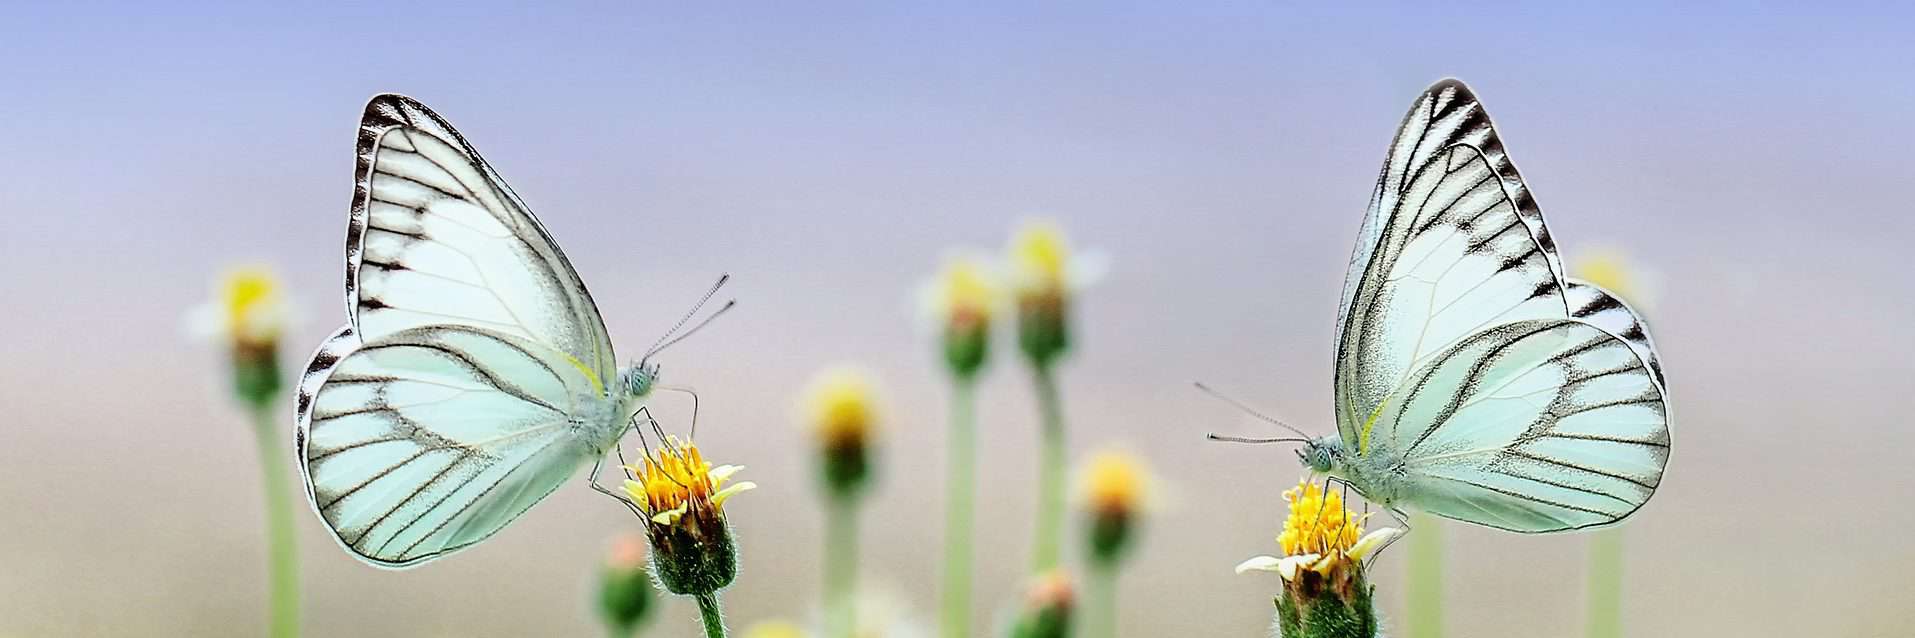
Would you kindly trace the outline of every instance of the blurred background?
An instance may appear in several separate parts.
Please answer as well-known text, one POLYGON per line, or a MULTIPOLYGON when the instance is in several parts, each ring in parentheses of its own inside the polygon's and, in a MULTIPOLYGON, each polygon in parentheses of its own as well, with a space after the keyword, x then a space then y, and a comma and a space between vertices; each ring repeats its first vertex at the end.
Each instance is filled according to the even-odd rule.
MULTIPOLYGON (((1330 341, 1346 261, 1384 149, 1409 102, 1434 79, 1460 76, 1483 98, 1570 261, 1604 250, 1624 254, 1650 288, 1645 304, 1672 383, 1676 447, 1661 493, 1627 524, 1625 619, 1632 636, 1906 636, 1915 553, 1896 536, 1915 525, 1915 437, 1900 403, 1915 386, 1915 281, 1906 270, 1915 78, 1907 8, 1759 5, 1444 8, 1426 4, 1338 10, 1247 2, 1178 8, 1081 2, 1012 7, 578 5, 569 7, 360 5, 322 8, 66 3, 9 6, 0 22, 0 331, 0 635, 258 635, 265 593, 259 475, 249 427, 228 396, 218 349, 187 338, 182 318, 232 263, 267 263, 286 279, 299 306, 283 355, 289 371, 343 318, 340 275, 356 120, 367 97, 390 90, 417 96, 456 124, 540 214, 589 285, 627 356, 664 331, 720 271, 733 273, 738 310, 664 357, 667 379, 702 391, 700 447, 762 486, 728 505, 743 551, 742 575, 726 600, 737 627, 761 618, 815 618, 821 520, 811 441, 793 413, 813 372, 846 361, 874 372, 886 407, 879 485, 866 519, 864 574, 935 627, 946 387, 929 327, 914 315, 914 290, 954 247, 998 252, 1018 219, 1049 216, 1111 266, 1076 308, 1078 347, 1061 371, 1075 458, 1109 443, 1139 452, 1161 477, 1162 495, 1122 588, 1124 636, 1265 635, 1277 578, 1230 572, 1245 557, 1269 553, 1299 467, 1284 449, 1206 443, 1204 431, 1268 431, 1188 386, 1200 378, 1316 432, 1330 432, 1330 341)), ((352 560, 301 505, 306 627, 311 635, 592 635, 596 567, 632 515, 581 486, 561 490, 483 546, 413 571, 383 572, 352 560)), ((1523 536, 1447 525, 1446 615, 1453 636, 1564 636, 1581 630, 1586 535, 1523 536)), ((1014 603, 1027 558, 1037 422, 1027 372, 1003 341, 981 387, 979 621, 992 622, 1014 603)), ((1386 554, 1377 577, 1387 616, 1401 616, 1403 563, 1386 554)), ((648 635, 692 636, 694 607, 671 600, 648 635)))

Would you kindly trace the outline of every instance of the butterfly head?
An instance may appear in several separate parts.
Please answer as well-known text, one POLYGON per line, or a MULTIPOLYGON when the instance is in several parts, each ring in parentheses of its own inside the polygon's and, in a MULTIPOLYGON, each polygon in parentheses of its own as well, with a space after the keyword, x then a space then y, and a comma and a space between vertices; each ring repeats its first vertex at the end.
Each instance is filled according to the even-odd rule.
POLYGON ((627 369, 623 375, 623 381, 630 396, 635 397, 643 397, 649 395, 654 388, 661 371, 660 364, 642 359, 627 369))
POLYGON ((1295 450, 1301 463, 1313 472, 1321 474, 1328 474, 1335 470, 1340 463, 1341 449, 1340 443, 1331 436, 1309 440, 1302 448, 1295 450))

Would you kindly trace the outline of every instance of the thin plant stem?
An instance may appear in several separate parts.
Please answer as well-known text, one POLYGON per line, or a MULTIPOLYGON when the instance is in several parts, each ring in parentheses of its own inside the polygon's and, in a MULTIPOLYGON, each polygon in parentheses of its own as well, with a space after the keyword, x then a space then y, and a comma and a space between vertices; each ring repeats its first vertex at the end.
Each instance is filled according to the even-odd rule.
POLYGON ((698 604, 705 633, 708 638, 724 638, 728 635, 723 619, 722 607, 717 592, 693 596, 698 604))
POLYGON ((1608 529, 1599 531, 1591 535, 1589 543, 1587 623, 1585 635, 1589 638, 1617 638, 1622 635, 1621 620, 1622 564, 1625 551, 1621 529, 1608 529))
POLYGON ((1443 540, 1441 523, 1435 516, 1422 512, 1413 512, 1410 516, 1410 528, 1415 531, 1410 534, 1408 552, 1407 603, 1408 635, 1414 638, 1440 638, 1443 634, 1443 540))
POLYGON ((1040 460, 1039 499, 1033 555, 1033 571, 1041 574, 1059 566, 1062 535, 1062 521, 1065 508, 1065 484, 1066 446, 1065 427, 1060 395, 1050 363, 1040 363, 1034 367, 1034 381, 1042 419, 1040 460))
POLYGON ((1114 638, 1117 633, 1117 623, 1116 584, 1118 569, 1114 563, 1093 561, 1088 570, 1087 587, 1087 630, 1085 635, 1089 638, 1114 638))
POLYGON ((830 638, 846 638, 852 634, 855 623, 855 600, 853 594, 857 569, 858 525, 858 503, 855 494, 830 499, 826 527, 824 576, 826 625, 825 637, 830 638))
POLYGON ((946 638, 969 638, 971 615, 976 444, 975 409, 975 382, 967 376, 954 379, 947 449, 947 486, 945 544, 941 620, 941 637, 946 638))
POLYGON ((288 479, 289 469, 286 458, 291 452, 281 444, 277 420, 273 416, 270 406, 260 406, 251 410, 260 459, 264 489, 268 556, 269 603, 269 635, 275 638, 293 638, 300 634, 300 603, 297 549, 291 486, 288 479))

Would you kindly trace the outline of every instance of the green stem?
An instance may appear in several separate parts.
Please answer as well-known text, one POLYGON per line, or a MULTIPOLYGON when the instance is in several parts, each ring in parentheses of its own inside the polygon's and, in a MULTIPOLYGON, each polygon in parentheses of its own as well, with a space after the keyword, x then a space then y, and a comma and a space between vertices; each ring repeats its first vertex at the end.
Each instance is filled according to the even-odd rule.
POLYGON ((717 593, 713 593, 694 596, 698 604, 705 633, 708 638, 724 638, 728 635, 723 619, 723 614, 720 601, 717 593))
POLYGON ((1033 571, 1040 574, 1059 566, 1063 516, 1065 508, 1065 481, 1066 451, 1065 428, 1060 396, 1050 364, 1040 363, 1034 367, 1034 382, 1042 418, 1039 489, 1039 500, 1033 556, 1033 571))
POLYGON ((854 589, 857 566, 858 529, 856 496, 831 498, 827 519, 824 577, 826 619, 825 634, 826 638, 846 638, 852 634, 855 623, 854 589))
POLYGON ((288 479, 289 469, 286 458, 291 452, 281 444, 279 424, 269 407, 261 405, 252 411, 264 486, 269 578, 269 635, 275 638, 294 638, 300 633, 298 558, 294 523, 293 490, 288 479))
POLYGON ((975 385, 970 377, 959 377, 954 381, 947 448, 947 484, 945 546, 941 619, 941 637, 946 638, 970 638, 972 584, 976 439, 975 416, 975 385))
POLYGON ((1086 626, 1088 638, 1115 638, 1117 625, 1116 583, 1118 571, 1117 566, 1112 563, 1094 561, 1088 570, 1086 606, 1088 612, 1086 626))
POLYGON ((1443 540, 1441 522, 1435 516, 1420 512, 1413 512, 1408 522, 1414 532, 1409 535, 1407 625, 1411 638, 1441 638, 1443 631, 1443 574, 1443 540))
POLYGON ((1623 547, 1623 537, 1620 529, 1607 529, 1595 533, 1590 538, 1588 572, 1588 599, 1586 637, 1591 638, 1616 638, 1622 635, 1621 626, 1621 606, 1623 547))

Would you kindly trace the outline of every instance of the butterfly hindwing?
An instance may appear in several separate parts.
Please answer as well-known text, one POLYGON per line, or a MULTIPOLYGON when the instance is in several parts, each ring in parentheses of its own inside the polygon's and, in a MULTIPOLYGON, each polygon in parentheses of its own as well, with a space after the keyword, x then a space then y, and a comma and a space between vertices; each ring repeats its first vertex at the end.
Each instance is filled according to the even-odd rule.
POLYGON ((1618 521, 1642 505, 1658 486, 1670 447, 1665 400, 1659 383, 1628 342, 1596 326, 1570 319, 1515 321, 1479 333, 1446 350, 1413 376, 1404 394, 1392 397, 1366 440, 1372 458, 1394 459, 1395 466, 1380 468, 1406 476, 1406 501, 1417 508, 1450 518, 1520 532, 1544 532, 1598 526, 1618 521))
POLYGON ((366 560, 385 566, 404 566, 455 551, 489 536, 563 482, 592 453, 572 431, 581 419, 590 420, 594 404, 580 404, 577 398, 591 396, 590 382, 558 353, 514 336, 461 326, 433 326, 403 330, 348 350, 355 336, 344 329, 315 355, 314 368, 301 382, 299 452, 313 506, 344 546, 366 560))
POLYGON ((612 347, 596 306, 567 259, 529 209, 451 125, 422 104, 403 96, 387 94, 371 99, 361 123, 353 207, 347 247, 347 300, 356 332, 366 341, 422 325, 466 325, 525 338, 565 353, 604 382, 617 371, 612 347))
POLYGON ((1571 317, 1591 324, 1622 338, 1645 362, 1658 385, 1666 387, 1659 355, 1648 332, 1646 323, 1638 313, 1618 296, 1592 283, 1571 278, 1566 280, 1566 300, 1569 305, 1571 317))

